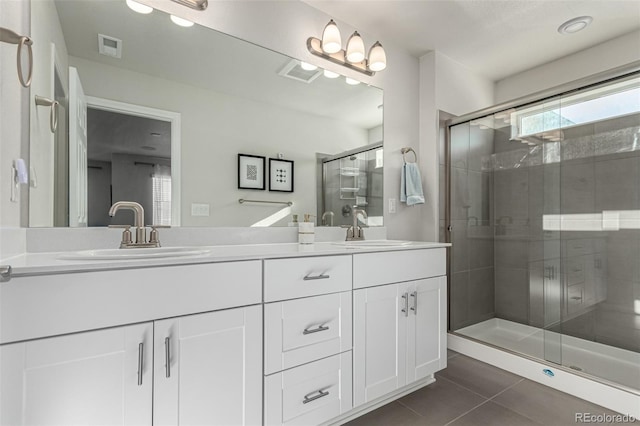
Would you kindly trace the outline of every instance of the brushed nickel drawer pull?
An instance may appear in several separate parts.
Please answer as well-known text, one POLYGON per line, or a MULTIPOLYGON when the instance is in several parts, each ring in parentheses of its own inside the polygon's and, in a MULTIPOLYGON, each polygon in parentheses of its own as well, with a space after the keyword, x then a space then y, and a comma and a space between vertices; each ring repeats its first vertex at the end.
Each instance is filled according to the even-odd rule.
POLYGON ((410 309, 417 315, 417 308, 418 294, 416 290, 409 295, 413 298, 413 305, 410 309))
POLYGON ((315 333, 323 331, 329 330, 329 326, 321 325, 320 324, 317 328, 311 329, 310 327, 305 329, 303 332, 303 335, 306 335, 315 333))
POLYGON ((304 277, 303 280, 307 281, 312 280, 329 279, 330 277, 330 275, 322 273, 321 274, 314 276, 313 276, 309 274, 304 277))
POLYGON ((11 280, 12 271, 12 267, 9 265, 4 265, 0 266, 0 282, 7 282, 11 280))
POLYGON ((328 391, 319 390, 310 393, 306 395, 305 396, 303 400, 303 404, 306 404, 321 398, 329 395, 328 391))
POLYGON ((144 343, 140 342, 138 348, 138 370, 137 374, 138 386, 142 386, 143 382, 143 370, 144 348, 144 343))
POLYGON ((165 340, 165 372, 166 378, 170 378, 170 337, 166 337, 165 340))
POLYGON ((401 311, 402 312, 405 314, 405 317, 408 317, 409 313, 408 312, 408 293, 405 293, 401 296, 403 300, 403 305, 404 305, 401 311))

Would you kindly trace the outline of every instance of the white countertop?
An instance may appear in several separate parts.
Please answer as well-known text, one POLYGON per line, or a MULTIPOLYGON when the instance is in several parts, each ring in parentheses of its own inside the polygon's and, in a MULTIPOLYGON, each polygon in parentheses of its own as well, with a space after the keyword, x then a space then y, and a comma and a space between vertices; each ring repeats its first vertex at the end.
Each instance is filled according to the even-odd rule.
POLYGON ((0 264, 11 266, 12 270, 11 276, 15 277, 31 275, 54 274, 148 267, 207 263, 311 256, 322 255, 339 255, 387 251, 397 251, 449 247, 449 243, 421 242, 412 242, 408 245, 398 246, 382 246, 357 247, 341 245, 331 242, 322 242, 308 245, 303 245, 296 243, 263 244, 245 245, 226 245, 199 247, 209 251, 205 254, 193 256, 171 257, 148 259, 120 259, 98 260, 89 258, 85 260, 63 260, 59 257, 70 252, 28 253, 0 260, 0 264))

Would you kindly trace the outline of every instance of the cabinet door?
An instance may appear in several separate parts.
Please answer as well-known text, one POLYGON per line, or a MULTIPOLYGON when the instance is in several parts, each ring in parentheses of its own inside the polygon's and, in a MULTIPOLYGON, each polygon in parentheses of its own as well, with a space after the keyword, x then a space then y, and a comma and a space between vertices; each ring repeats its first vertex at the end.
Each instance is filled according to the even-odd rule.
POLYGON ((0 425, 152 425, 152 323, 147 323, 5 345, 0 348, 1 369, 0 408, 0 425))
POLYGON ((407 384, 428 376, 446 367, 446 277, 437 277, 411 282, 409 286, 409 311, 407 344, 408 348, 407 359, 407 384))
POLYGON ((154 425, 255 425, 261 423, 262 405, 262 306, 248 307, 175 318, 155 322, 154 381, 154 425))
POLYGON ((373 400, 405 385, 406 381, 406 330, 408 310, 408 303, 407 284, 402 283, 369 288, 354 291, 354 407, 373 400))

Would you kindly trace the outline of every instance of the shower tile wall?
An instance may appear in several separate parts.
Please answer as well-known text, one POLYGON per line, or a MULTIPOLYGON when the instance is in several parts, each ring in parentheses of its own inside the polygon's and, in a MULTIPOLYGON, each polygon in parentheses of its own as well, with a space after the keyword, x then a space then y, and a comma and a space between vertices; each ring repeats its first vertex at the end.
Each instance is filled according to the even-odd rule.
MULTIPOLYGON (((493 222, 492 207, 493 203, 492 174, 487 165, 493 150, 493 130, 465 123, 451 128, 451 240, 452 244, 451 263, 451 329, 458 329, 494 317, 494 271, 493 222)), ((444 179, 443 163, 441 165, 441 179, 444 179)))

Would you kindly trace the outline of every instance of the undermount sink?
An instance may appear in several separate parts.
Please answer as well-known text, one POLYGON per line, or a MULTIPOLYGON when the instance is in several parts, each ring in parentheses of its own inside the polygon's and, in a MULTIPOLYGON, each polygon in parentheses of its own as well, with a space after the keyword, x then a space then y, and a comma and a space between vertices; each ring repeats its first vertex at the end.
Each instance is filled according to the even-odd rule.
POLYGON ((66 253, 59 255, 57 259, 64 260, 118 260, 141 259, 151 259, 176 257, 195 256, 207 254, 211 251, 205 248, 197 247, 159 247, 155 248, 139 248, 117 249, 109 249, 89 250, 66 253))
POLYGON ((363 240, 359 241, 353 241, 333 242, 333 244, 347 247, 348 248, 364 248, 397 247, 407 246, 413 244, 409 241, 393 240, 363 240))

